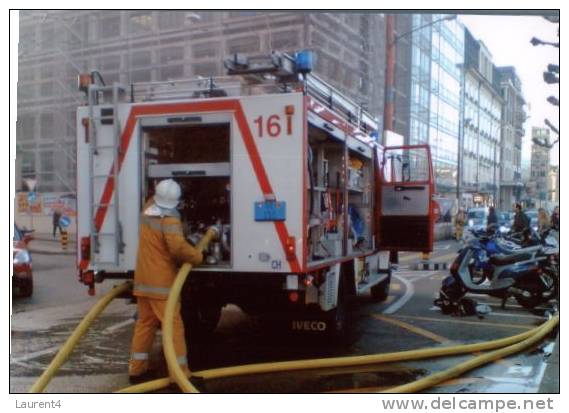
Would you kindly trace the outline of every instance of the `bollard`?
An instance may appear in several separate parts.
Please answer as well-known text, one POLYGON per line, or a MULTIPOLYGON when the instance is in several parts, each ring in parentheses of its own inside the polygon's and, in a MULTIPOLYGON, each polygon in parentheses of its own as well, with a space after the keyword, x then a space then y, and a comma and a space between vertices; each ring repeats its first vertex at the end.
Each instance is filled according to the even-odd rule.
POLYGON ((67 250, 68 240, 68 235, 67 231, 61 231, 61 247, 63 250, 67 250))

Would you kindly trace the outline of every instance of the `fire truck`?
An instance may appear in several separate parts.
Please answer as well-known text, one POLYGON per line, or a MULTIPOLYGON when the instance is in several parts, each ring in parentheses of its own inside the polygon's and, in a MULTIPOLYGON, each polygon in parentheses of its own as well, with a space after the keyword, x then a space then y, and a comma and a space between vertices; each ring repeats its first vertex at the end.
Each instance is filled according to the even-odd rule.
POLYGON ((312 73, 311 54, 303 52, 293 56, 279 53, 262 56, 233 55, 225 61, 227 76, 160 82, 106 85, 98 72, 80 75, 79 86, 86 94, 86 104, 77 110, 77 230, 79 279, 94 293, 95 284, 110 279, 134 278, 141 209, 160 180, 172 177, 182 187, 182 201, 178 207, 188 241, 195 242, 212 223, 221 229, 221 237, 206 250, 203 264, 194 269, 182 294, 182 315, 190 330, 211 331, 217 325, 223 306, 233 303, 249 314, 284 321, 293 330, 341 333, 347 330, 347 303, 354 297, 368 293, 376 301, 387 299, 391 280, 390 250, 432 251, 436 205, 432 200, 435 180, 428 145, 384 147, 379 144, 379 121, 348 97, 312 73))

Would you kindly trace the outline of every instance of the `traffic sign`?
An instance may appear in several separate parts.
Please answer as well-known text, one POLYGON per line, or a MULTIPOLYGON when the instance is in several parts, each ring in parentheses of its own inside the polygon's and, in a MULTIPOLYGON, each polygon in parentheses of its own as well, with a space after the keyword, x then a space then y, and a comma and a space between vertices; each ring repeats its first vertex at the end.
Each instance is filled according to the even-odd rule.
POLYGON ((28 202, 30 205, 35 204, 37 197, 37 196, 36 192, 28 192, 28 202))
POLYGON ((60 225, 65 228, 69 226, 71 222, 70 218, 64 215, 64 216, 61 217, 59 221, 60 225))

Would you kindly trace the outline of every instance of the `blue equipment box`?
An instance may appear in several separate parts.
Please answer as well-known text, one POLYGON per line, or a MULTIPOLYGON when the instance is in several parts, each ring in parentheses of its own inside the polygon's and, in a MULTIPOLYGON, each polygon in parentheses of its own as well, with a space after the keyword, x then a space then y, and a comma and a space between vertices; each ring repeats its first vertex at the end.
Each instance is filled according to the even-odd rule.
POLYGON ((267 200, 268 201, 255 202, 254 207, 254 217, 255 221, 282 221, 286 220, 286 202, 281 201, 267 200))

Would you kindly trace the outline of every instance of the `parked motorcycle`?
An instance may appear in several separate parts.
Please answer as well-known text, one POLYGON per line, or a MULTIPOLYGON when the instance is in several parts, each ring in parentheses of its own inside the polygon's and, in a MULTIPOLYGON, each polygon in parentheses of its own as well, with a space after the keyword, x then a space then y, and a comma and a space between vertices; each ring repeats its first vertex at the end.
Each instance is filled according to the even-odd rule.
POLYGON ((469 261, 468 266, 472 282, 476 284, 481 284, 488 279, 495 267, 489 261, 490 257, 499 254, 509 255, 518 253, 520 249, 532 246, 542 246, 550 250, 558 248, 558 244, 555 237, 550 236, 549 231, 542 233, 531 231, 526 234, 517 233, 501 234, 500 232, 492 230, 481 230, 477 231, 472 231, 465 244, 465 248, 469 248, 473 250, 473 254, 469 261))
POLYGON ((463 248, 452 264, 450 270, 451 275, 444 280, 439 299, 434 302, 438 305, 458 302, 467 293, 485 294, 501 298, 503 307, 507 299, 513 296, 519 304, 526 308, 531 309, 558 297, 559 274, 558 267, 555 263, 556 252, 548 249, 541 245, 526 248, 523 248, 509 254, 498 253, 488 257, 484 275, 487 282, 483 284, 473 282, 471 272, 472 259, 480 251, 472 247, 463 248))

